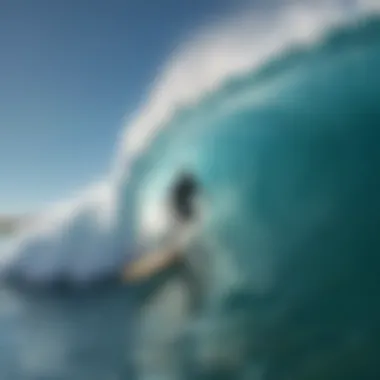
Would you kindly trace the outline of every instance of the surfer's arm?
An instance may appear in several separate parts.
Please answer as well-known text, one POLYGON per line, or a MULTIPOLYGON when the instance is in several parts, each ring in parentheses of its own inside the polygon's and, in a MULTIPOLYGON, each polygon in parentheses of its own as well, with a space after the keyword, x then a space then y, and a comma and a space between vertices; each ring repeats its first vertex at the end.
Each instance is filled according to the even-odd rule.
POLYGON ((178 249, 163 249, 155 252, 152 252, 139 258, 134 261, 129 263, 124 269, 122 275, 122 279, 126 282, 139 282, 172 266, 179 262, 181 260, 181 256, 178 249))

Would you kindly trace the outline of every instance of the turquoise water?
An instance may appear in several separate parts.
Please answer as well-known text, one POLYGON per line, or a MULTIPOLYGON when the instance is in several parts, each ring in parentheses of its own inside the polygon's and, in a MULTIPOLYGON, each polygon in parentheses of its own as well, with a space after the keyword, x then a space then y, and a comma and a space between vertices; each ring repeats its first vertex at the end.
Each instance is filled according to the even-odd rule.
POLYGON ((31 294, 11 289, 3 288, 0 292, 0 378, 6 380, 59 380, 68 379, 79 380, 92 379, 96 380, 130 378, 131 367, 128 363, 128 344, 132 345, 133 337, 133 321, 128 319, 128 294, 115 289, 98 289, 89 293, 41 294, 31 294))
MULTIPOLYGON (((166 333, 152 354, 163 356, 168 363, 164 365, 157 359, 155 365, 164 369, 160 374, 166 379, 339 380, 369 380, 380 378, 378 361, 379 343, 379 270, 380 180, 379 176, 380 98, 380 20, 374 17, 336 30, 316 44, 287 52, 257 70, 231 78, 217 90, 203 97, 199 102, 177 112, 133 162, 128 173, 116 182, 114 224, 96 218, 103 203, 88 202, 55 229, 47 229, 28 237, 13 253, 3 272, 18 275, 18 279, 37 280, 42 287, 39 292, 7 285, 2 290, 0 325, 2 380, 134 378, 133 370, 145 379, 153 373, 134 356, 142 337, 133 334, 137 327, 151 337, 163 329, 166 333), (203 300, 193 315, 181 303, 185 298, 183 290, 171 309, 172 295, 157 302, 141 296, 141 287, 128 288, 108 283, 93 289, 92 281, 115 271, 128 262, 122 255, 127 247, 138 252, 150 245, 157 232, 144 218, 158 222, 149 212, 161 207, 170 188, 184 169, 191 172, 202 187, 198 200, 202 213, 183 249, 188 266, 200 285, 203 300), (73 287, 50 288, 58 277, 69 281, 73 287), (161 325, 155 323, 161 302, 163 306, 161 325), (176 315, 172 308, 183 312, 184 316, 176 315), (86 289, 75 289, 85 283, 86 289)), ((159 288, 164 281, 159 281, 149 289, 159 288)))
MULTIPOLYGON (((132 345, 134 322, 128 319, 131 301, 128 290, 118 286, 108 285, 89 290, 50 290, 40 291, 3 284, 0 289, 0 379, 5 380, 60 380, 66 379, 81 380, 92 379, 97 380, 130 378, 131 367, 128 363, 128 344, 132 345)), ((0 243, 0 252, 10 243, 9 239, 1 238, 0 243)))

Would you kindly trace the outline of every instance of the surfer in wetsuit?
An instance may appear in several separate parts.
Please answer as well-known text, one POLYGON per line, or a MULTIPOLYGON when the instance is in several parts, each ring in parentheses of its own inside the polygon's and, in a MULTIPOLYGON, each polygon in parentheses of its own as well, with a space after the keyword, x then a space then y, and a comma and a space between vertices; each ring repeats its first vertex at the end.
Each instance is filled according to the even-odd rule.
POLYGON ((191 174, 184 172, 179 177, 170 191, 169 206, 170 211, 174 217, 176 224, 173 228, 175 232, 175 236, 169 237, 168 242, 164 247, 155 251, 145 255, 138 260, 128 264, 124 271, 123 276, 124 281, 131 283, 137 283, 141 284, 143 288, 148 290, 142 292, 152 293, 152 289, 160 288, 156 284, 168 279, 173 275, 179 275, 187 284, 191 294, 190 301, 190 311, 195 311, 198 307, 201 301, 201 290, 195 278, 192 270, 184 259, 183 254, 184 238, 186 241, 188 229, 196 216, 196 211, 194 202, 199 190, 198 183, 191 174))
POLYGON ((195 216, 194 203, 194 199, 198 191, 198 187, 197 183, 192 175, 185 172, 179 177, 170 193, 171 197, 169 201, 169 208, 175 219, 180 224, 175 229, 180 235, 179 242, 175 241, 170 241, 167 247, 165 247, 152 254, 147 255, 143 258, 135 262, 128 265, 124 272, 123 276, 124 280, 133 282, 150 276, 176 264, 181 261, 181 253, 182 248, 181 239, 182 233, 195 216))

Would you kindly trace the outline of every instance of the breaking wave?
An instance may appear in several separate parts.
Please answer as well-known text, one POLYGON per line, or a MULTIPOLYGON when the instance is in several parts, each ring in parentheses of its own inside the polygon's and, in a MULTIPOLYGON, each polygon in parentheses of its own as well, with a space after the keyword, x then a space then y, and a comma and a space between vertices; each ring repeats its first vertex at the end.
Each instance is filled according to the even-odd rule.
MULTIPOLYGON (((1 254, 1 274, 24 278, 29 281, 47 282, 62 278, 76 282, 85 282, 116 274, 125 265, 143 252, 154 239, 166 233, 170 222, 165 204, 166 191, 174 176, 184 168, 199 165, 208 147, 202 144, 206 136, 221 127, 214 122, 248 104, 257 107, 275 92, 289 76, 281 74, 301 61, 308 51, 308 60, 334 43, 334 50, 351 43, 358 44, 358 38, 366 39, 366 33, 373 33, 370 27, 365 28, 366 20, 380 8, 377 1, 355 1, 349 8, 342 2, 321 2, 288 3, 269 9, 246 11, 220 23, 203 28, 195 39, 184 44, 169 62, 152 88, 144 106, 128 120, 121 136, 113 170, 107 178, 91 187, 76 198, 56 205, 41 215, 1 254), (270 77, 278 78, 269 86, 261 86, 270 77), (345 38, 330 38, 330 31, 345 38)), ((297 70, 291 70, 290 80, 297 80, 297 70)), ((379 21, 374 23, 379 32, 379 21)))

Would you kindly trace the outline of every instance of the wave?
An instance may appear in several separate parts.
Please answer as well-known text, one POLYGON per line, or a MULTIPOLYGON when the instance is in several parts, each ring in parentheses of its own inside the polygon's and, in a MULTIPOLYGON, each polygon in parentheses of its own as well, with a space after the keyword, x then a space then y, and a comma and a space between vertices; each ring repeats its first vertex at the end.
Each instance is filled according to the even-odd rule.
MULTIPOLYGON (((153 87, 145 104, 134 117, 130 117, 121 135, 113 170, 108 177, 68 202, 60 203, 39 216, 33 224, 12 242, 11 246, 2 254, 0 263, 2 275, 20 277, 29 281, 50 282, 62 278, 75 282, 87 282, 120 272, 120 268, 144 252, 146 248, 167 232, 170 223, 165 205, 166 193, 176 175, 185 169, 203 165, 204 183, 213 178, 212 170, 205 171, 205 156, 210 149, 213 134, 225 132, 222 120, 232 114, 239 125, 239 112, 248 108, 258 109, 285 85, 297 80, 301 64, 311 65, 324 54, 328 56, 348 46, 360 46, 370 40, 374 34, 378 40, 379 23, 367 21, 380 9, 377 1, 353 1, 350 8, 341 2, 324 2, 285 3, 273 8, 247 10, 219 23, 203 28, 193 40, 186 42, 172 58, 153 87)), ((226 191, 223 204, 235 201, 233 188, 226 191)))

